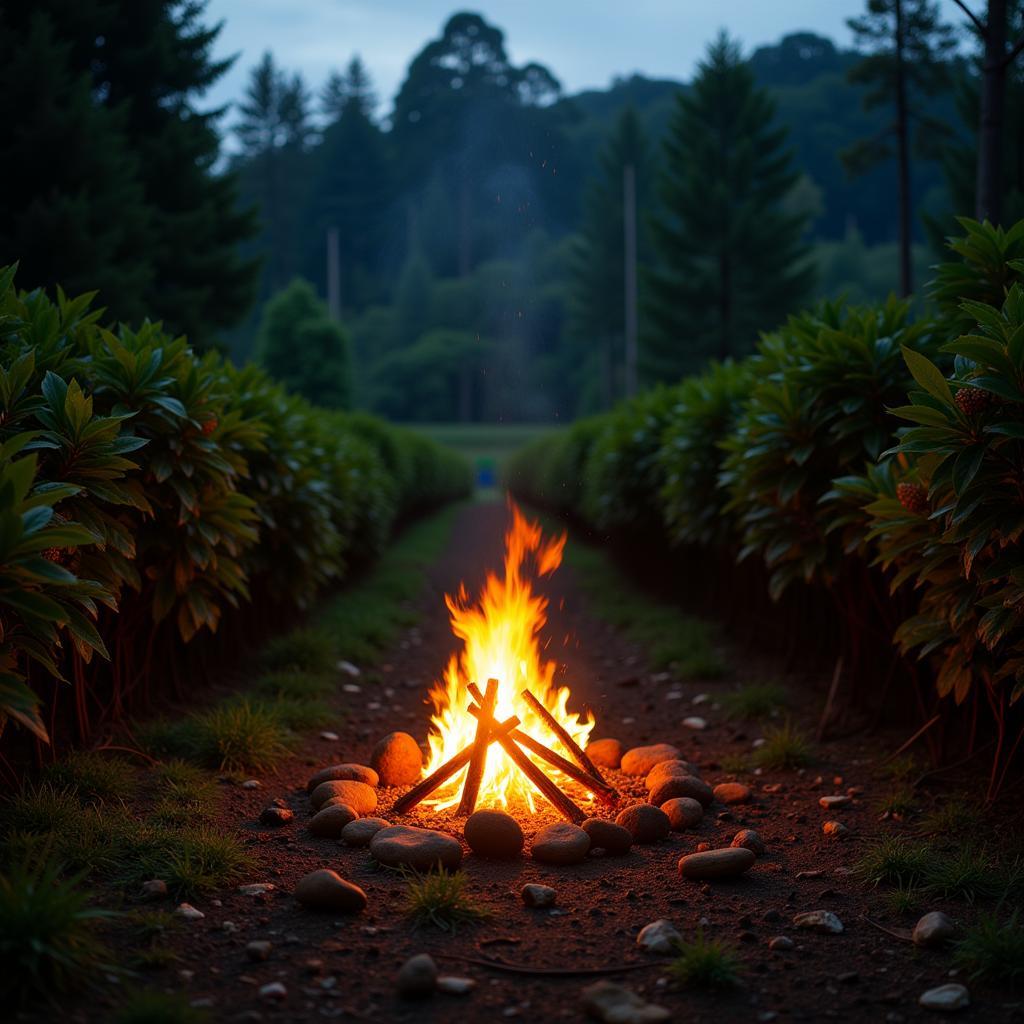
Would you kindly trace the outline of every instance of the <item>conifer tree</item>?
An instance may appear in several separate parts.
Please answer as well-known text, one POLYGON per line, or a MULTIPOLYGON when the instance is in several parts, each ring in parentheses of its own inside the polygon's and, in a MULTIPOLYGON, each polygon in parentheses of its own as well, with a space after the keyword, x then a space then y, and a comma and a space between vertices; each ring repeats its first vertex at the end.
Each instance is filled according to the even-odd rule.
POLYGON ((806 214, 789 212, 785 202, 798 179, 786 143, 786 130, 774 124, 774 104, 764 89, 758 88, 736 45, 723 32, 710 46, 690 90, 679 93, 664 145, 660 186, 661 211, 650 227, 658 261, 645 283, 648 324, 642 344, 642 367, 648 380, 671 380, 698 367, 706 358, 739 355, 752 348, 760 331, 773 328, 807 299, 814 275, 804 237, 806 214))

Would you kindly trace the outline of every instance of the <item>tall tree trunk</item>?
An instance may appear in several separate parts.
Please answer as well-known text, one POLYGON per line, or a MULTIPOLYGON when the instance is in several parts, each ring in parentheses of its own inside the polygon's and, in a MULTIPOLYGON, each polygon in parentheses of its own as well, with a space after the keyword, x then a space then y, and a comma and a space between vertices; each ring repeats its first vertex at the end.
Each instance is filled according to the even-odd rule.
POLYGON ((908 296, 912 291, 911 187, 910 181, 909 124, 904 47, 904 29, 902 0, 895 0, 896 112, 896 123, 898 151, 900 270, 900 288, 902 296, 908 296))
POLYGON ((1000 204, 1002 191, 1002 144, 1005 98, 1006 64, 1007 0, 989 0, 985 31, 983 35, 984 53, 980 99, 979 132, 975 210, 976 219, 998 224, 1001 216, 1000 204))

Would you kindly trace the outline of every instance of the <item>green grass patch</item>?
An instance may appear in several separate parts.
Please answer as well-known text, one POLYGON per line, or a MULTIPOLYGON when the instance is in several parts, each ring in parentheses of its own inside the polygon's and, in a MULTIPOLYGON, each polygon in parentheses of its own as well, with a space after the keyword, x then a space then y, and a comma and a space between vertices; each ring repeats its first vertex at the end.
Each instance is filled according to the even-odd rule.
POLYGON ((981 801, 960 797, 956 797, 945 800, 921 819, 921 829, 926 834, 946 837, 975 836, 986 829, 986 823, 981 801))
POLYGON ((204 1009, 192 1007, 186 997, 176 994, 170 994, 153 990, 140 990, 130 994, 127 1000, 114 1014, 111 1024, 208 1024, 212 1019, 204 1009))
POLYGON ((765 742, 753 753, 754 761, 757 767, 772 769, 795 769, 808 765, 813 758, 814 749, 810 738, 791 721, 788 720, 780 726, 766 728, 764 736, 765 742))
POLYGON ((725 675, 726 665, 716 646, 718 631, 713 624, 686 614, 677 607, 657 601, 634 583, 600 551, 575 539, 566 547, 566 562, 574 570, 585 593, 591 610, 600 618, 619 629, 647 650, 649 662, 654 668, 671 670, 684 679, 715 679, 725 675))
POLYGON ((961 899, 971 902, 1000 895, 1005 888, 1007 883, 985 849, 968 845, 959 847, 952 852, 933 858, 927 868, 924 881, 924 887, 928 893, 939 897, 961 899))
POLYGON ((877 804, 878 811, 882 814, 886 814, 901 819, 908 817, 916 810, 916 800, 914 791, 909 785, 901 785, 893 789, 879 800, 877 804))
POLYGON ((82 802, 99 803, 130 800, 138 788, 136 767, 121 757, 107 755, 101 752, 72 751, 59 761, 47 766, 41 775, 42 780, 57 789, 73 792, 82 802))
POLYGON ((701 928, 693 940, 680 942, 677 956, 669 966, 669 973, 677 983, 685 987, 713 990, 725 990, 737 986, 740 976, 740 961, 732 946, 721 941, 707 938, 701 928))
POLYGON ((856 876, 873 885, 888 884, 899 887, 909 888, 922 886, 928 876, 929 870, 937 855, 936 850, 930 844, 910 840, 901 836, 885 836, 870 845, 853 867, 856 876))
POLYGON ((82 815, 82 809, 74 793, 67 789, 55 786, 51 783, 44 782, 36 785, 27 785, 12 795, 3 805, 0 815, 4 832, 34 835, 47 834, 67 827, 82 815))
POLYGON ((986 981, 998 986, 1016 989, 1024 987, 1024 924, 1021 920, 1019 909, 1015 911, 1003 922, 994 914, 980 916, 978 920, 956 944, 954 960, 959 967, 967 971, 972 979, 986 981))
POLYGON ((721 768, 726 774, 735 775, 745 774, 751 770, 748 758, 742 755, 732 754, 724 756, 720 759, 721 768))
POLYGON ((896 916, 902 916, 917 911, 921 905, 922 893, 917 887, 900 885, 884 895, 884 903, 890 913, 896 916))
POLYGON ((481 920, 490 916, 490 911, 471 897, 467 891, 468 877, 461 871, 451 872, 435 870, 426 874, 408 873, 405 900, 405 910, 417 925, 430 924, 447 931, 454 931, 459 924, 481 920))
POLYGON ((779 713, 787 704, 787 691, 781 685, 774 683, 748 684, 737 690, 721 695, 720 700, 727 718, 736 720, 755 721, 765 720, 779 713))

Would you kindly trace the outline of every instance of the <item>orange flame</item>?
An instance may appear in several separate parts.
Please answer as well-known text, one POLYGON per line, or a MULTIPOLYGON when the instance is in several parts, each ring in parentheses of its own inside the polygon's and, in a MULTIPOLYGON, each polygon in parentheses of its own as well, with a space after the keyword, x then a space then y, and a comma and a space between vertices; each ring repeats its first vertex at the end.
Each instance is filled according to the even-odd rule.
MULTIPOLYGON (((520 720, 519 729, 567 758, 558 736, 520 696, 528 688, 581 747, 585 747, 595 720, 567 711, 570 688, 553 686, 556 662, 542 659, 538 637, 546 622, 547 599, 534 593, 531 585, 530 556, 537 576, 549 575, 559 567, 567 535, 545 541, 539 524, 527 521, 511 501, 512 524, 507 533, 503 580, 490 571, 478 601, 472 604, 462 583, 456 596, 446 595, 452 630, 463 642, 463 651, 451 656, 442 682, 436 683, 430 694, 435 710, 428 739, 430 751, 425 776, 474 742, 477 721, 467 711, 470 701, 466 686, 474 681, 482 688, 490 677, 499 680, 495 717, 499 722, 515 714, 520 720)), ((476 806, 505 808, 521 802, 534 812, 539 793, 497 744, 491 744, 476 806)), ((423 802, 439 810, 459 804, 465 769, 423 802)), ((573 798, 583 803, 591 798, 557 770, 529 755, 560 786, 573 792, 573 798)))

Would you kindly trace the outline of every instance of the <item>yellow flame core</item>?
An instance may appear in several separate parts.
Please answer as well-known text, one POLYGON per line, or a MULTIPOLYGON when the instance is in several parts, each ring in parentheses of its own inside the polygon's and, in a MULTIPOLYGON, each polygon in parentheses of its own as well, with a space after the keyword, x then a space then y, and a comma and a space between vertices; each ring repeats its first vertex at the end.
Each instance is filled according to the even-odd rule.
MULTIPOLYGON (((533 592, 531 579, 552 573, 560 565, 566 536, 545 540, 539 524, 527 521, 515 505, 511 505, 512 523, 507 533, 503 580, 490 571, 478 601, 471 602, 463 584, 456 596, 446 595, 452 630, 463 643, 462 651, 452 655, 442 681, 435 684, 430 694, 435 709, 428 738, 430 753, 424 775, 428 775, 475 741, 476 719, 467 711, 471 700, 466 686, 474 681, 483 689, 488 679, 499 680, 495 717, 500 722, 516 714, 520 729, 564 757, 570 757, 553 730, 520 696, 528 688, 579 745, 585 748, 595 720, 567 710, 570 688, 553 686, 556 663, 541 657, 539 635, 546 622, 547 599, 533 592)), ((520 802, 534 812, 539 793, 497 744, 491 744, 476 806, 509 807, 520 802)), ((439 810, 459 804, 465 769, 423 802, 439 810)), ((555 768, 528 754, 558 785, 571 790, 579 803, 591 798, 555 768)))

